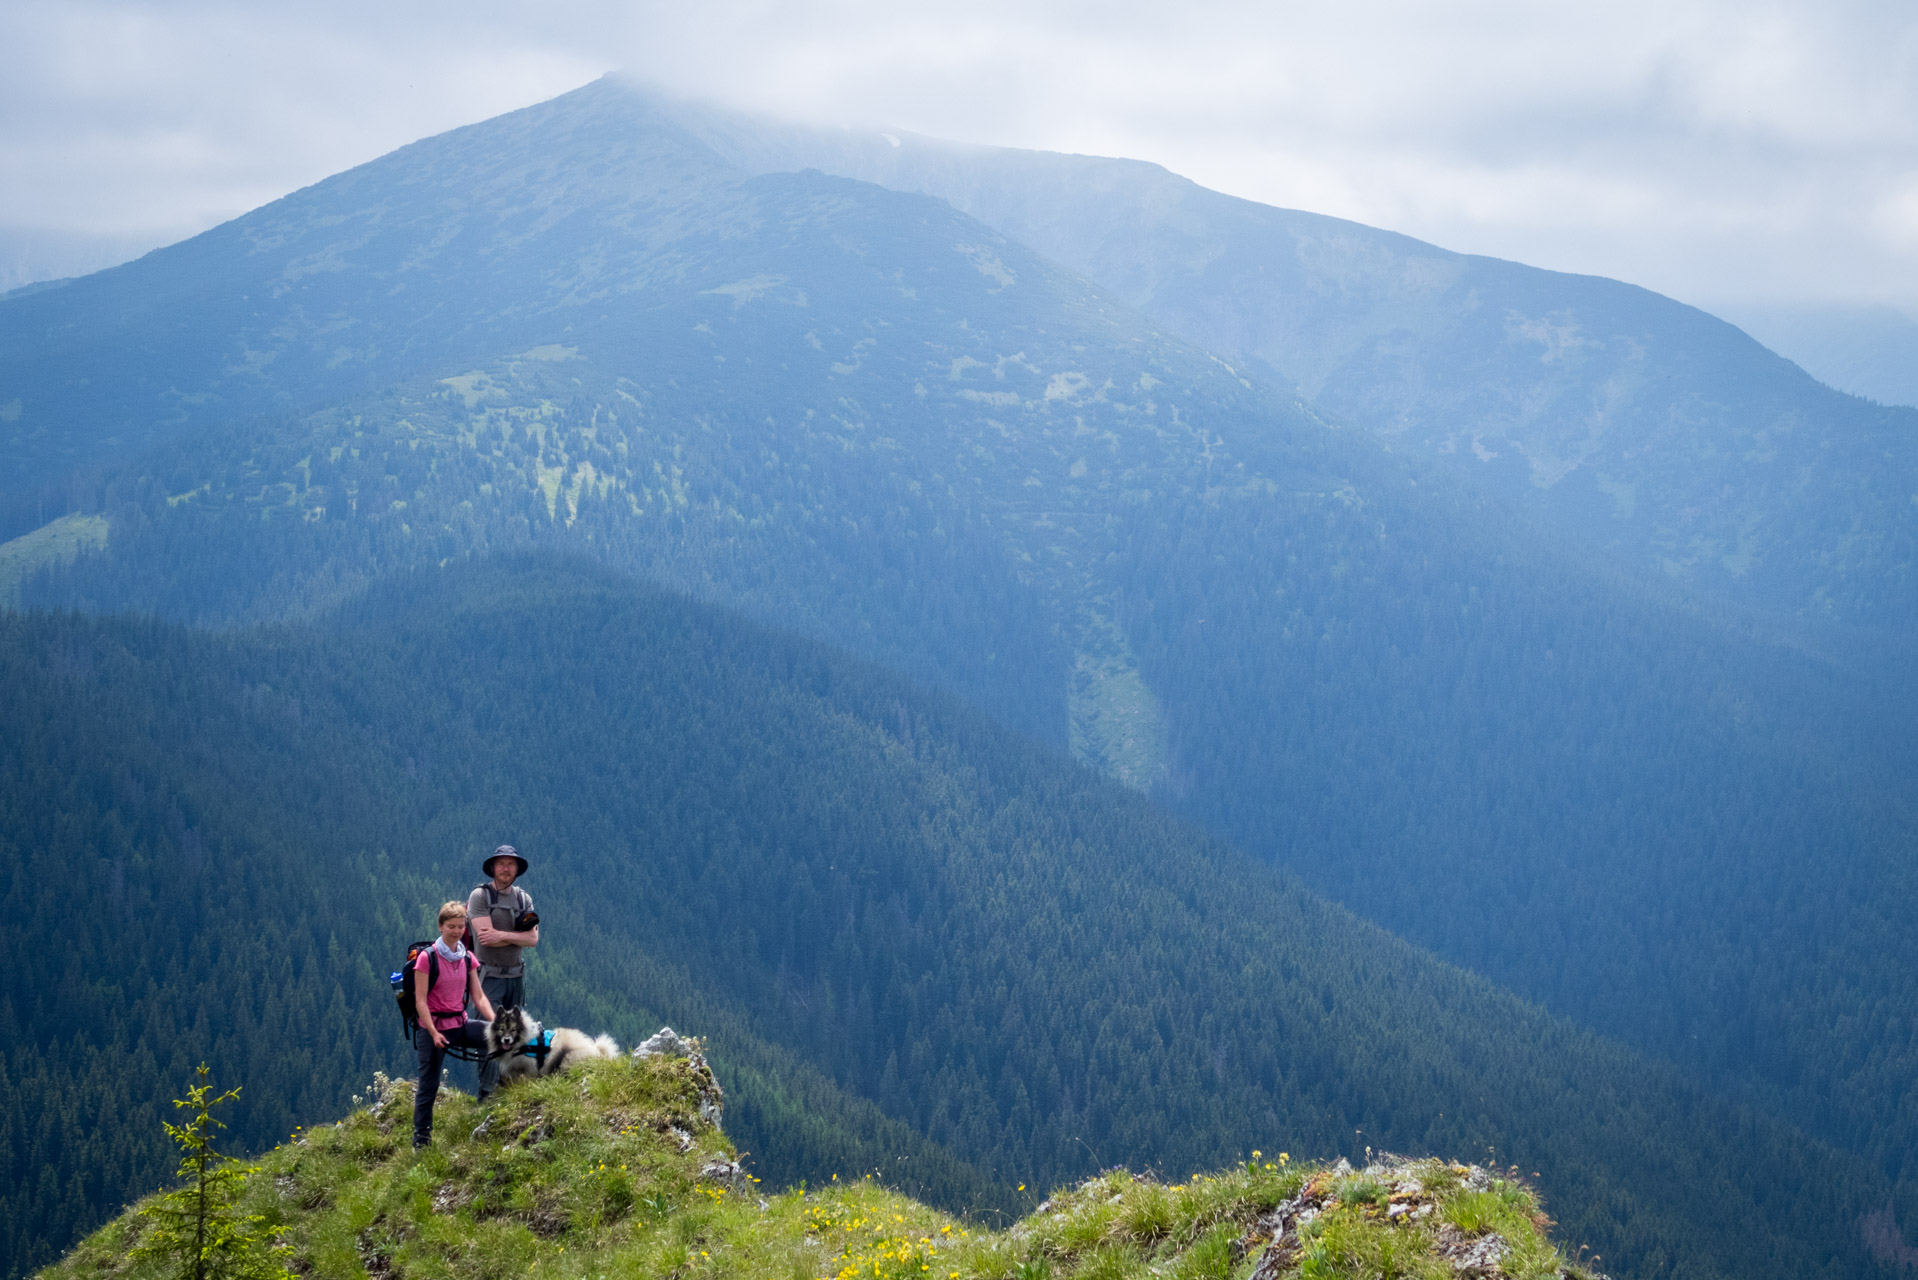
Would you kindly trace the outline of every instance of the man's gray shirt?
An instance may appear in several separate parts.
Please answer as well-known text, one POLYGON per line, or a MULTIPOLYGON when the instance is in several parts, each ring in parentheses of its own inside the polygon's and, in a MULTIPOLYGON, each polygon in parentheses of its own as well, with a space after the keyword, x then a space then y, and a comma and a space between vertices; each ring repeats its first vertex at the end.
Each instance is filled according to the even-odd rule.
MULTIPOLYGON (((469 921, 488 920, 495 931, 514 932, 517 919, 524 912, 533 910, 532 898, 517 883, 502 893, 489 883, 477 887, 469 897, 467 905, 469 921)), ((512 974, 520 971, 522 948, 518 946, 479 946, 475 929, 475 952, 486 969, 512 974)))

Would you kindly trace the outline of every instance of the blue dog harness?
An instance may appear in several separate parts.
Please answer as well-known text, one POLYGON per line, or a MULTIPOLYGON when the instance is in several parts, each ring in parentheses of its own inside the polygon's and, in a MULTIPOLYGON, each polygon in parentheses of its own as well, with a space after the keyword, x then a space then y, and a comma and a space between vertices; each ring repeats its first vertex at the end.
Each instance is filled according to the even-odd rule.
POLYGON ((521 1048, 517 1055, 535 1058, 536 1071, 544 1073, 546 1060, 551 1051, 551 1033, 543 1028, 538 1037, 521 1048))

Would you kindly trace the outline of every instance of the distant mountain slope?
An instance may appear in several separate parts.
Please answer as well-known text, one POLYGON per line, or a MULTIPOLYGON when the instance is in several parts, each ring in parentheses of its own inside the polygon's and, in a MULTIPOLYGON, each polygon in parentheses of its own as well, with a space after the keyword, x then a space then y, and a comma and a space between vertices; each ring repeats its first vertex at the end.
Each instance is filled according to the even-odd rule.
POLYGON ((1809 620, 1911 631, 1918 611, 1918 410, 1880 407, 1831 391, 1719 319, 1631 285, 1461 254, 1352 222, 1225 197, 1144 162, 956 145, 900 133, 808 131, 681 105, 679 119, 741 165, 762 169, 817 168, 941 198, 1116 293, 1174 332, 1303 395, 1334 417, 1363 426, 1394 451, 1446 465, 1494 497, 1640 572, 1654 572, 1750 607, 1809 620))
MULTIPOLYGON (((206 422, 145 453, 103 443, 113 424, 77 393, 69 420, 113 461, 62 483, 82 516, 107 519, 107 545, 62 565, 48 548, 82 549, 70 523, 0 557, 37 566, 21 587, 30 604, 144 611, 219 623, 314 616, 379 579, 499 547, 564 547, 847 648, 968 701, 1169 804, 1372 918, 1592 1027, 1674 1060, 1871 1158, 1897 1177, 1902 1220, 1918 1220, 1918 1051, 1909 1034, 1914 907, 1912 690, 1901 669, 1865 670, 1727 623, 1675 589, 1625 581, 1357 431, 1340 431, 1218 358, 1160 331, 1114 296, 941 202, 816 172, 747 175, 650 102, 606 81, 538 109, 447 136, 259 211, 223 234, 244 260, 204 268, 286 286, 258 321, 209 284, 209 349, 282 344, 255 376, 202 371, 206 422), (326 368, 335 319, 376 332, 406 358, 326 368)), ((91 287, 97 315, 44 340, 87 355, 123 407, 150 395, 115 362, 141 331, 128 317, 182 281, 166 253, 91 287)))
POLYGON ((729 221, 701 199, 741 175, 698 141, 673 128, 635 129, 633 105, 573 96, 401 149, 189 240, 55 289, 8 298, 0 308, 0 498, 10 501, 8 537, 33 520, 43 489, 65 496, 64 479, 75 467, 121 456, 204 424, 273 409, 309 408, 425 368, 521 349, 554 336, 551 311, 569 301, 646 290, 694 265, 674 255, 672 229, 691 221, 724 240, 729 221), (633 238, 605 233, 653 228, 633 238))
POLYGON ((1882 306, 1808 306, 1731 304, 1715 311, 1831 387, 1881 403, 1907 407, 1918 406, 1918 321, 1893 308, 1882 306))
MULTIPOLYGON (((751 177, 616 85, 603 85, 405 149, 127 266, 0 306, 0 389, 19 398, 12 471, 0 484, 25 526, 42 519, 47 475, 63 503, 137 500, 160 511, 238 496, 319 518, 302 493, 332 493, 333 516, 413 502, 507 453, 537 439, 529 471, 482 482, 520 518, 530 492, 572 524, 581 500, 635 517, 614 539, 644 568, 697 591, 712 591, 966 693, 1025 730, 1125 762, 1143 786, 1161 769, 1150 715, 1131 749, 1100 721, 1098 690, 1137 677, 1110 620, 1112 584, 1098 579, 1117 506, 1251 483, 1247 457, 1275 458, 1298 488, 1332 494, 1345 486, 1316 428, 1268 440, 1246 423, 1312 424, 1294 400, 1260 391, 1088 285, 937 202, 814 174, 751 177), (393 494, 330 491, 324 478, 359 446, 328 441, 325 458, 307 456, 308 411, 338 405, 327 424, 401 431, 457 402, 465 411, 435 429, 474 452, 424 490, 437 449, 393 475, 393 494), (260 465, 288 435, 260 415, 289 419, 302 452, 260 465), (1091 692, 1073 713, 1062 669, 1078 665, 1091 692), (244 423, 208 451, 199 431, 244 423)), ((191 588, 153 577, 151 556, 120 559, 132 579, 167 598, 93 597, 199 617, 260 616, 325 600, 326 586, 265 593, 262 582, 205 560, 191 588)), ((429 542, 465 545, 470 516, 437 519, 429 542)))
POLYGON ((1282 1136, 1298 1153, 1491 1149, 1538 1176, 1570 1235, 1592 1243, 1622 1276, 1876 1275, 1855 1222, 1890 1193, 1872 1171, 1434 960, 1310 895, 1287 876, 1183 828, 1136 797, 894 677, 716 612, 547 559, 396 579, 330 626, 213 637, 150 624, 16 615, 4 621, 5 732, 0 734, 0 855, 11 902, 26 905, 7 1056, 8 1224, 18 1249, 81 1197, 107 1208, 155 1178, 151 1110, 200 1056, 250 1085, 246 1135, 256 1142, 339 1105, 374 1065, 403 1063, 383 978, 392 955, 503 835, 528 852, 546 935, 531 986, 541 1011, 630 1034, 664 1013, 719 1034, 722 1069, 752 1068, 740 1093, 771 1117, 735 1133, 791 1177, 876 1157, 945 1204, 1003 1196, 1006 1183, 1042 1186, 1121 1158, 1178 1177, 1282 1136), (945 1147, 943 1154, 817 1081, 823 1075, 945 1147), (39 1137, 50 1124, 117 1154, 39 1137), (986 1187, 954 1155, 989 1170, 986 1187))

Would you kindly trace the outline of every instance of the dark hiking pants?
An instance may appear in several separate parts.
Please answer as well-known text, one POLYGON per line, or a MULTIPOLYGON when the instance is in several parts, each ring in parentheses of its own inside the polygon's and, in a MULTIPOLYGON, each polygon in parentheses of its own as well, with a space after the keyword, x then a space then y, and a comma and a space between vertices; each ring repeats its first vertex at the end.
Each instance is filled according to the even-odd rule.
MULTIPOLYGON (((415 1045, 418 1061, 413 1122, 415 1147, 426 1145, 430 1141, 433 1124, 433 1111, 440 1085, 447 1048, 435 1045, 430 1034, 423 1027, 415 1029, 415 1045)), ((484 1051, 486 1047, 485 1031, 488 1024, 476 1021, 467 1021, 454 1028, 440 1028, 449 1045, 484 1051)))
MULTIPOLYGON (((496 1016, 500 1010, 509 1007, 524 1007, 524 973, 508 977, 487 974, 482 968, 482 988, 496 1016)), ((501 1063, 500 1059, 490 1059, 480 1064, 478 1071, 478 1093, 480 1098, 485 1099, 498 1087, 501 1063)))

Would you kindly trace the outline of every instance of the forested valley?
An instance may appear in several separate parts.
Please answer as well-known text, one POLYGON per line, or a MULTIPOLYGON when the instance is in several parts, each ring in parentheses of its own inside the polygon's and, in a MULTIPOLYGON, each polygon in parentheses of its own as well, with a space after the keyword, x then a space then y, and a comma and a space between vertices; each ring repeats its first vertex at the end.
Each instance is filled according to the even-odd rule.
POLYGON ((1146 801, 938 696, 810 644, 576 564, 539 559, 396 579, 322 623, 215 636, 155 623, 15 615, 5 621, 6 703, 4 889, 37 922, 8 1011, 34 1038, 6 1047, 9 1268, 18 1272, 161 1175, 160 1103, 202 1056, 248 1087, 235 1136, 256 1147, 341 1108, 377 1067, 399 1072, 407 1056, 383 981, 397 944, 424 932, 436 903, 469 887, 483 850, 511 838, 535 861, 531 886, 551 932, 532 982, 541 1013, 634 1037, 662 1017, 712 1033, 734 1102, 734 1135, 770 1180, 872 1171, 960 1210, 1012 1209, 1049 1184, 1113 1163, 1155 1167, 1172 1177, 1253 1145, 1321 1152, 1475 1150, 1536 1170, 1566 1229, 1633 1274, 1862 1274, 1871 1265, 1850 1225, 1889 1189, 1870 1168, 1527 1005, 1314 897, 1288 876, 1157 814, 1146 801))

